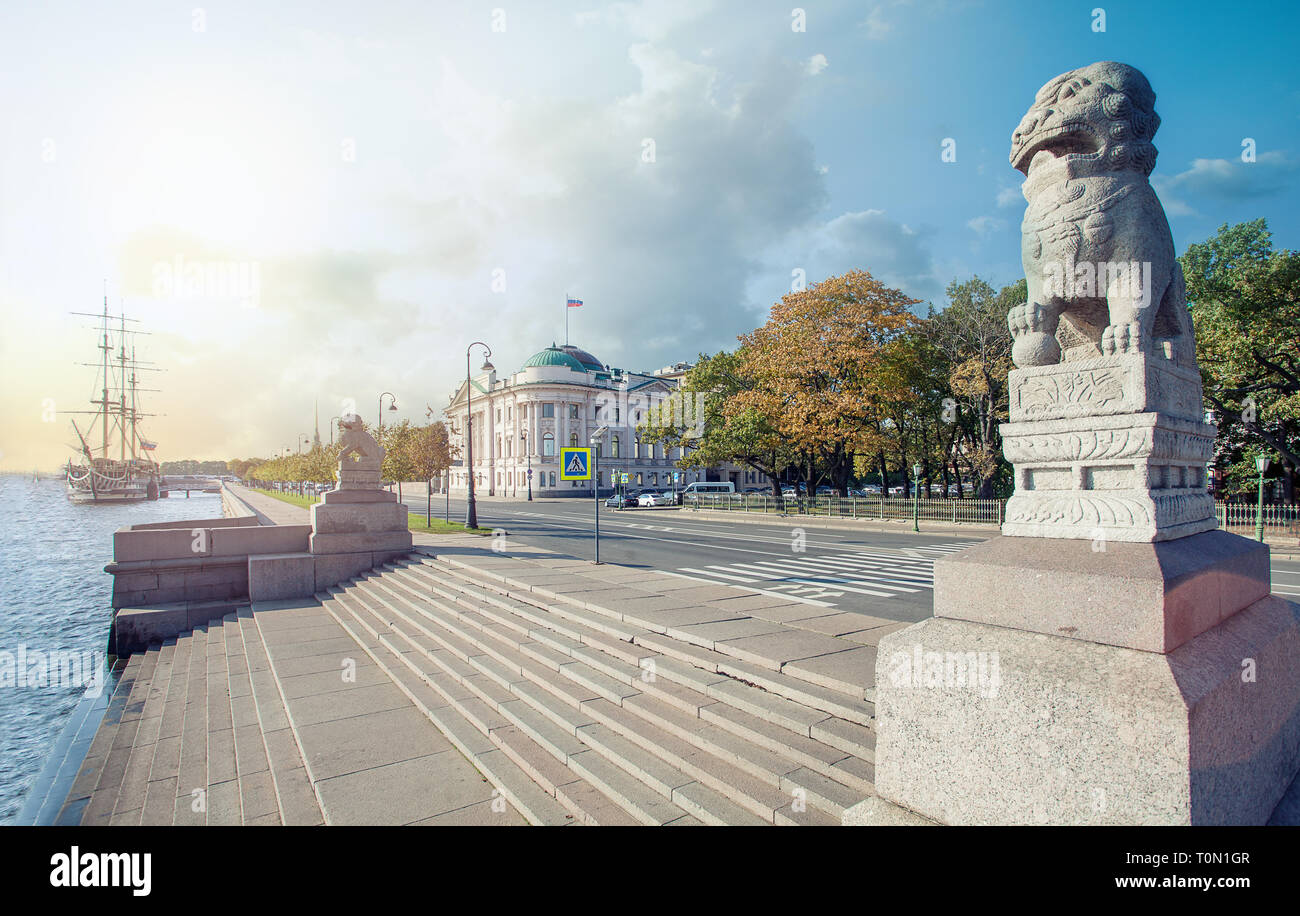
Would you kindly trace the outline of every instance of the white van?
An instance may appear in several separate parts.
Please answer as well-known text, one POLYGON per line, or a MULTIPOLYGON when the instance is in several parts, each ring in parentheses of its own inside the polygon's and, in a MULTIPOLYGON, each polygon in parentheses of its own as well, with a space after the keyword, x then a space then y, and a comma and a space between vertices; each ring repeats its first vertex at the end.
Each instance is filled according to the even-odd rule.
POLYGON ((735 493, 735 485, 731 482, 703 482, 697 481, 687 485, 682 492, 684 500, 698 502, 701 496, 712 497, 728 496, 735 493))

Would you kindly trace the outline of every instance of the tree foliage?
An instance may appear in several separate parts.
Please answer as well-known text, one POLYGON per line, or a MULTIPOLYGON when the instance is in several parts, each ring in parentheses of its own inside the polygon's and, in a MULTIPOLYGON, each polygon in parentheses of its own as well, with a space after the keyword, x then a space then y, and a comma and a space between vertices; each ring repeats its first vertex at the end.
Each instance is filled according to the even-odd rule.
POLYGON ((1256 478, 1255 457, 1261 454, 1272 459, 1283 485, 1284 499, 1294 503, 1300 457, 1300 253, 1274 248, 1265 219, 1223 226, 1211 240, 1191 245, 1181 259, 1197 338, 1197 357, 1201 369, 1206 402, 1212 407, 1220 427, 1215 459, 1228 493, 1251 489, 1256 478))

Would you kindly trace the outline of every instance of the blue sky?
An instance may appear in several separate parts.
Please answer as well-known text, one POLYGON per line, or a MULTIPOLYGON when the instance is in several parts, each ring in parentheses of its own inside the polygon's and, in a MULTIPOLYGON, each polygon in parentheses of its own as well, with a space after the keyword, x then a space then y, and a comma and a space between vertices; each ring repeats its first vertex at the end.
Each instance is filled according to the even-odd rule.
POLYGON ((732 345, 760 322, 800 269, 812 281, 858 267, 941 307, 947 283, 977 273, 999 286, 1019 278, 1020 177, 1006 161, 1011 133, 1041 85, 1066 70, 1108 58, 1140 67, 1157 91, 1156 185, 1180 252, 1224 223, 1266 217, 1280 247, 1300 245, 1300 90, 1294 46, 1300 15, 1289 3, 1104 3, 1105 31, 1094 31, 1098 3, 908 2, 535 2, 209 3, 126 2, 5 4, 0 12, 4 146, 0 147, 0 375, 5 394, 0 467, 62 461, 70 431, 41 405, 80 407, 92 382, 71 366, 93 352, 93 337, 66 312, 96 307, 103 286, 153 330, 142 354, 168 368, 150 431, 167 458, 267 454, 307 431, 316 399, 326 419, 351 397, 364 412, 383 389, 398 393, 399 415, 418 420, 447 403, 469 340, 488 339, 497 365, 508 370, 563 333, 565 293, 587 302, 572 314, 572 339, 613 365, 646 370, 732 345), (158 270, 177 263, 257 267, 256 296, 157 287, 158 270), (1256 162, 1241 162, 1242 139, 1255 139, 1256 162), (940 161, 944 139, 956 142, 956 162, 940 161))

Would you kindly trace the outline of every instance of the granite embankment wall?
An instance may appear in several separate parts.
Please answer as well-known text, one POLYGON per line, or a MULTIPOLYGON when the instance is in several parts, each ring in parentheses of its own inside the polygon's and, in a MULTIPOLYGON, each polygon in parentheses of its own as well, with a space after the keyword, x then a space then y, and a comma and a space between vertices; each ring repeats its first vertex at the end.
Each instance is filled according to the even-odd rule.
POLYGON ((249 556, 291 554, 307 552, 311 525, 275 525, 227 489, 222 490, 223 517, 132 525, 114 533, 114 560, 104 570, 113 575, 114 643, 118 654, 127 654, 164 635, 191 628, 221 617, 249 601, 249 556))

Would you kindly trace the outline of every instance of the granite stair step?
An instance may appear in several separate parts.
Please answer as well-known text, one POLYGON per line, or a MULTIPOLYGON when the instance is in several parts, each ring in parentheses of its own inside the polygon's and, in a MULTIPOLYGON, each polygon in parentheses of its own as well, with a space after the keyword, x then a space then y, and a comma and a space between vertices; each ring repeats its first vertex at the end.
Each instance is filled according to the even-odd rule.
MULTIPOLYGON (((237 622, 260 738, 270 780, 270 789, 275 799, 275 816, 253 816, 247 823, 256 825, 317 826, 325 823, 324 814, 308 776, 300 747, 290 725, 284 700, 270 664, 263 637, 251 607, 243 607, 237 613, 237 622)), ((264 790, 264 784, 252 788, 256 793, 264 790)))
MULTIPOLYGON (((343 607, 387 608, 371 620, 385 619, 398 640, 416 632, 431 634, 433 642, 448 648, 465 666, 459 670, 437 659, 438 651, 408 639, 412 652, 400 653, 408 665, 478 729, 496 743, 507 757, 586 824, 668 824, 690 815, 650 790, 623 771, 590 757, 582 757, 590 750, 574 736, 578 727, 593 724, 591 719, 568 720, 563 713, 548 718, 525 706, 530 700, 546 710, 554 706, 563 692, 558 675, 550 684, 554 694, 533 692, 524 671, 533 660, 497 645, 490 653, 481 650, 467 624, 449 614, 414 619, 418 612, 395 593, 384 590, 373 576, 357 580, 343 593, 330 596, 343 607), (440 624, 451 629, 454 623, 466 628, 440 635, 433 628, 440 624), (417 655, 435 663, 421 667, 413 661, 417 655), (455 687, 472 692, 468 699, 455 687)), ((580 691, 569 696, 570 706, 597 694, 580 691)))
POLYGON ((616 620, 606 611, 593 610, 561 595, 547 601, 539 597, 544 590, 512 589, 503 582, 457 563, 451 557, 444 561, 425 556, 405 562, 404 568, 416 574, 439 573, 449 578, 442 588, 461 588, 464 594, 471 596, 487 592, 504 593, 510 599, 588 626, 661 654, 665 654, 707 671, 720 672, 749 681, 795 702, 819 709, 869 728, 874 721, 874 703, 859 693, 848 693, 711 649, 689 643, 656 631, 649 626, 637 626, 633 615, 623 614, 616 620))
MULTIPOLYGON (((645 692, 769 749, 784 753, 806 766, 868 794, 875 790, 870 778, 863 777, 874 757, 874 740, 869 730, 727 677, 685 666, 679 660, 640 653, 637 664, 605 654, 595 646, 569 640, 569 650, 577 663, 548 665, 610 700, 645 692), (855 754, 863 758, 863 768, 836 768, 836 764, 855 754), (592 674, 592 668, 634 690, 615 690, 606 679, 592 674), (827 735, 838 739, 833 743, 811 734, 811 728, 821 728, 824 722, 827 735)), ((390 592, 409 583, 404 568, 396 568, 394 574, 368 580, 390 592)), ((504 626, 493 634, 524 633, 522 625, 502 618, 509 612, 482 609, 482 616, 495 619, 504 626)), ((536 638, 539 628, 534 627, 518 638, 536 638)), ((527 646, 517 642, 514 647, 527 654, 527 646)), ((418 593, 413 590, 406 597, 418 601, 418 593)), ((590 633, 577 633, 585 639, 590 633)))
MULTIPOLYGON (((646 693, 643 667, 609 656, 597 660, 593 648, 571 639, 568 648, 587 660, 558 665, 520 651, 533 644, 539 624, 522 618, 502 619, 500 605, 453 609, 424 592, 423 581, 397 568, 356 578, 330 597, 344 605, 357 607, 370 628, 389 626, 417 653, 428 657, 444 676, 460 678, 461 685, 472 688, 478 676, 495 691, 508 691, 527 705, 515 706, 480 688, 481 699, 560 762, 575 768, 641 823, 669 823, 671 810, 658 807, 660 799, 675 803, 677 790, 698 781, 711 791, 693 793, 693 807, 677 806, 705 823, 776 822, 778 814, 804 798, 830 817, 843 797, 858 801, 872 790, 857 770, 832 768, 851 755, 809 737, 809 724, 831 718, 823 712, 798 707, 781 697, 768 697, 761 707, 748 692, 763 692, 724 676, 710 679, 732 690, 719 689, 718 698, 679 684, 646 693), (700 708, 719 704, 719 697, 769 713, 774 706, 783 718, 803 727, 803 733, 789 731, 786 744, 775 741, 781 727, 737 708, 709 723, 700 721, 700 708), (443 648, 467 667, 458 671, 437 658, 443 648), (729 809, 719 813, 699 806, 726 797, 729 809), (788 753, 784 755, 749 739, 756 733, 788 753), (635 796, 648 785, 658 797, 635 796), (665 776, 656 779, 646 765, 657 767, 665 776), (581 756, 597 750, 602 763, 581 756), (640 788, 626 782, 624 776, 635 779, 640 788)), ((790 822, 799 822, 801 812, 790 810, 790 822)))

